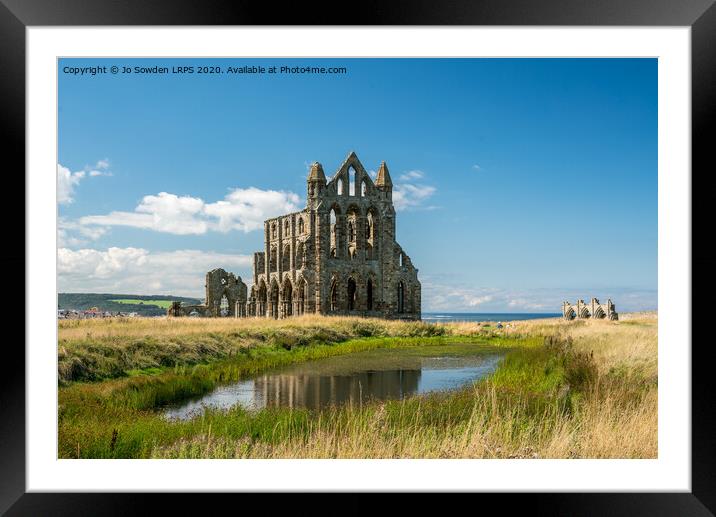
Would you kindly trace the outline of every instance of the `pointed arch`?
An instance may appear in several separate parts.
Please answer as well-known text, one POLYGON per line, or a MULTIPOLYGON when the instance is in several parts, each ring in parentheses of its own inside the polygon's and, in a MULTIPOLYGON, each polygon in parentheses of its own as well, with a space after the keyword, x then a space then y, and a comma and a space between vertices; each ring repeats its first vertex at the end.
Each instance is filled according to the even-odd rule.
POLYGON ((229 316, 230 311, 229 306, 229 302, 228 298, 226 294, 222 294, 219 304, 219 314, 217 314, 221 317, 225 317, 229 316))
POLYGON ((279 287, 277 282, 275 278, 271 281, 269 297, 269 315, 275 319, 279 318, 278 317, 279 309, 279 287))
POLYGON ((296 315, 300 315, 304 314, 307 297, 307 283, 303 277, 299 275, 296 285, 296 315))
POLYGON ((369 312, 373 310, 373 282, 372 278, 368 278, 366 286, 366 308, 369 312))
POLYGON ((349 277, 347 283, 347 309, 350 311, 357 309, 357 285, 355 280, 353 277, 349 277))
POLYGON ((269 252, 269 271, 272 272, 276 272, 277 270, 278 258, 277 248, 275 245, 270 247, 269 252))
POLYGON ((259 285, 257 297, 257 316, 266 316, 268 296, 267 289, 265 281, 261 278, 259 285))
POLYGON ((330 256, 335 258, 337 256, 338 232, 338 225, 337 227, 338 216, 340 213, 340 209, 335 204, 331 209, 329 213, 330 235, 330 256))
POLYGON ((295 269, 300 269, 305 266, 305 243, 299 242, 296 247, 295 261, 294 265, 295 269))
POLYGON ((402 280, 398 282, 397 299, 397 313, 405 313, 405 286, 402 280))
POLYGON ((282 271, 289 271, 291 268, 291 254, 290 245, 286 244, 283 249, 281 260, 282 271))
POLYGON ((362 244, 359 241, 358 234, 360 226, 361 210, 357 204, 352 204, 347 208, 345 217, 346 221, 346 232, 348 239, 347 245, 348 251, 348 256, 351 260, 356 257, 356 252, 362 244))
POLYGON ((286 276, 283 285, 281 293, 282 311, 283 317, 288 317, 292 315, 293 299, 293 286, 288 276, 286 276))
POLYGON ((356 196, 356 180, 357 172, 355 166, 351 164, 348 168, 348 180, 349 184, 348 193, 349 196, 356 196))
POLYGON ((367 211, 365 221, 366 221, 365 225, 366 259, 369 260, 375 260, 378 256, 378 240, 377 235, 380 233, 378 228, 379 220, 378 210, 373 206, 370 206, 367 211))

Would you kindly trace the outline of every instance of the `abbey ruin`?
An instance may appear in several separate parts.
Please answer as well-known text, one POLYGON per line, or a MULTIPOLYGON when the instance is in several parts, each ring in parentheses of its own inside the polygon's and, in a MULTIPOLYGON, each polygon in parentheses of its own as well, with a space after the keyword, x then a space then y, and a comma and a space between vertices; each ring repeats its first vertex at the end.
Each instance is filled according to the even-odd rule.
POLYGON ((167 313, 170 316, 198 316, 209 317, 244 316, 247 296, 247 287, 240 277, 219 268, 207 272, 205 279, 205 305, 183 305, 179 302, 173 302, 167 313))
POLYGON ((589 304, 580 299, 575 306, 564 300, 562 307, 563 318, 568 320, 579 319, 587 319, 591 317, 597 319, 618 320, 618 314, 610 298, 606 304, 601 304, 597 298, 592 298, 589 304))
POLYGON ((393 202, 392 181, 386 164, 382 161, 374 182, 355 154, 351 152, 329 182, 320 163, 312 163, 307 180, 307 206, 301 211, 277 217, 264 221, 264 250, 253 254, 253 286, 248 290, 242 279, 220 269, 207 273, 205 305, 171 307, 167 314, 177 316, 189 315, 284 318, 304 314, 335 314, 407 319, 421 319, 421 287, 416 270, 408 256, 395 240, 396 216, 393 202))

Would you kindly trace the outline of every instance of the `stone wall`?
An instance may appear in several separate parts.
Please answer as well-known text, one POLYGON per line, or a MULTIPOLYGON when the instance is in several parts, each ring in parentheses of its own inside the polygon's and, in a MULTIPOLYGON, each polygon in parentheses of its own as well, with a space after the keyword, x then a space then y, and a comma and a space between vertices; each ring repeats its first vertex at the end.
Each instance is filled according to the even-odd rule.
POLYGON ((206 273, 205 282, 205 303, 201 305, 182 305, 175 301, 166 313, 170 316, 184 316, 195 315, 205 317, 211 317, 246 316, 245 312, 247 297, 247 287, 240 277, 219 268, 206 273))

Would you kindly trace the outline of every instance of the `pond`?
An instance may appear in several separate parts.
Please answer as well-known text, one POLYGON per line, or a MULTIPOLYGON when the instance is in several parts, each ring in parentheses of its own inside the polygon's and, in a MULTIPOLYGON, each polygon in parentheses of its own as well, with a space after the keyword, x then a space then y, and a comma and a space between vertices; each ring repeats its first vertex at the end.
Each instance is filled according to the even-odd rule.
POLYGON ((401 399, 407 396, 431 392, 457 389, 482 378, 495 370, 505 352, 472 344, 458 345, 438 345, 374 350, 343 355, 293 365, 264 372, 230 385, 220 386, 204 396, 167 407, 163 415, 169 419, 188 419, 201 414, 205 408, 228 409, 238 405, 251 410, 257 410, 269 407, 282 407, 319 409, 334 405, 358 405, 371 400, 401 399))

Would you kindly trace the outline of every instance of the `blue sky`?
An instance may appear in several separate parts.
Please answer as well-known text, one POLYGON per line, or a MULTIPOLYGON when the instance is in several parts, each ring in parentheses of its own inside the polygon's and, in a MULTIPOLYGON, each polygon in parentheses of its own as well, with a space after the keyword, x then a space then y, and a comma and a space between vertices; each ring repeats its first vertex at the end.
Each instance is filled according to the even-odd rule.
POLYGON ((515 312, 557 312, 562 299, 612 298, 620 311, 657 308, 657 60, 651 59, 317 59, 303 60, 65 59, 59 61, 58 238, 60 291, 202 295, 204 271, 222 266, 250 279, 250 254, 262 248, 261 220, 304 205, 307 165, 318 160, 330 175, 353 149, 367 170, 374 170, 385 159, 396 185, 397 237, 420 271, 424 311, 515 312), (346 74, 196 74, 196 66, 295 65, 347 67, 346 74), (64 68, 98 66, 195 66, 195 74, 69 74, 64 68))

